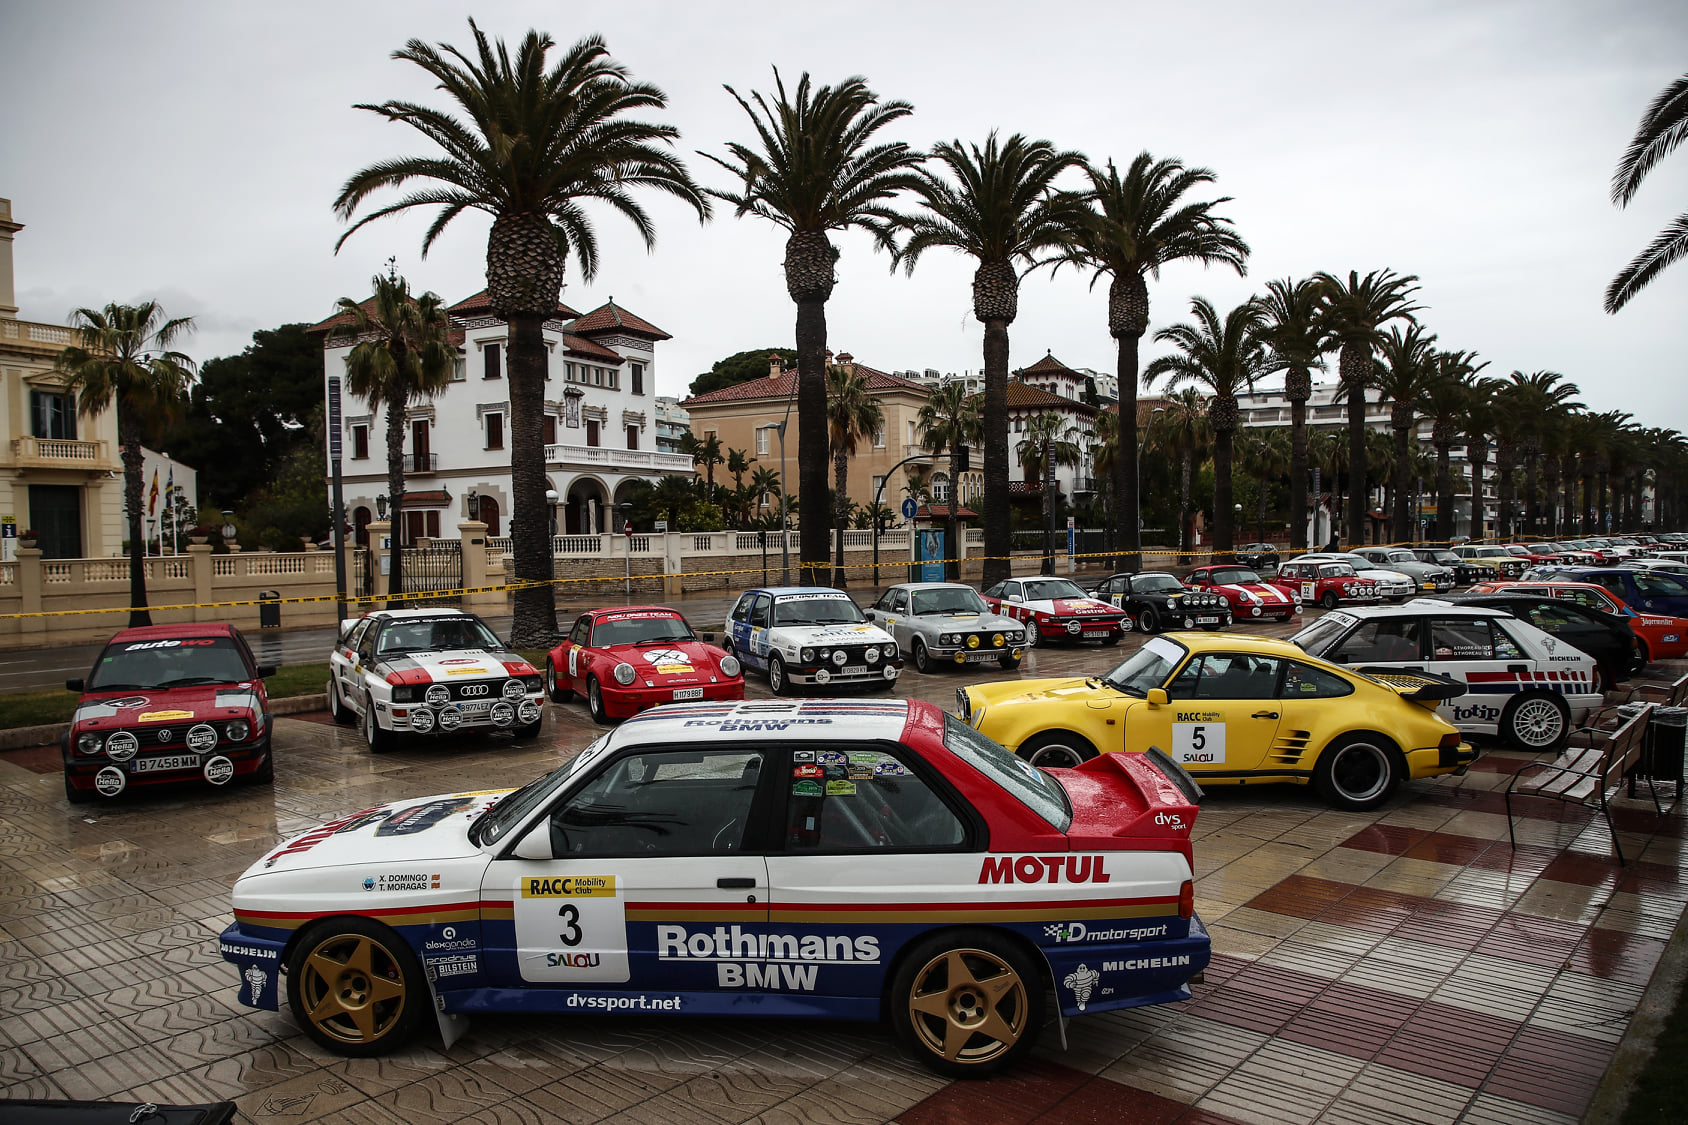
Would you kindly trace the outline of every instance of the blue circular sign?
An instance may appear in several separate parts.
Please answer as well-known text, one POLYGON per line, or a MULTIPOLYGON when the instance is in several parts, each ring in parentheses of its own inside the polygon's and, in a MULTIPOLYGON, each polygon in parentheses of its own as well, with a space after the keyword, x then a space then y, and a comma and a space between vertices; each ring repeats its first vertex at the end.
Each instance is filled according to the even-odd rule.
POLYGON ((913 498, 905 498, 901 507, 901 511, 904 518, 909 519, 913 519, 917 513, 918 507, 913 498))

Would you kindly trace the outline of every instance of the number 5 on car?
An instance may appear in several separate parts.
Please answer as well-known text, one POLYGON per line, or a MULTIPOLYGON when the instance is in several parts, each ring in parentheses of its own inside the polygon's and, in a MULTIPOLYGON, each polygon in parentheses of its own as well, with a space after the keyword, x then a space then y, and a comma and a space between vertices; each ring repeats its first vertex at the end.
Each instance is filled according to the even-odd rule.
POLYGON ((1173 758, 1183 765, 1203 765, 1225 763, 1226 726, 1222 723, 1173 723, 1172 728, 1173 758))

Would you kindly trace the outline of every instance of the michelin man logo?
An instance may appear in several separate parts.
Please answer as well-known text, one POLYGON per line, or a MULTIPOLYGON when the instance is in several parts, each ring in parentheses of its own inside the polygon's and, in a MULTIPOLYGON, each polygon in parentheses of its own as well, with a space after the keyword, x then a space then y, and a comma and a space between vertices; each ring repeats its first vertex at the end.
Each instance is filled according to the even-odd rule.
POLYGON ((1084 1011, 1093 990, 1101 979, 1100 973, 1082 963, 1076 969, 1065 977, 1063 982, 1073 993, 1080 1011, 1084 1011))
POLYGON ((249 987, 250 993, 249 1004, 256 1006, 268 979, 268 974, 262 969, 254 965, 249 965, 242 975, 249 987))

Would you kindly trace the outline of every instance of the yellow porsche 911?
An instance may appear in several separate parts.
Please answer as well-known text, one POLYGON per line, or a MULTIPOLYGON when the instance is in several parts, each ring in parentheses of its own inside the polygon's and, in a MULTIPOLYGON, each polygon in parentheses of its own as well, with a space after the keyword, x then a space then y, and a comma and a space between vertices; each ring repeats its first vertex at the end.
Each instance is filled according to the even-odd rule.
POLYGON ((1393 672, 1368 675, 1309 656, 1288 641, 1240 634, 1191 632, 1157 636, 1101 678, 1004 681, 957 689, 960 718, 1038 766, 1074 766, 1102 751, 1163 749, 1205 785, 1279 782, 1312 783, 1331 806, 1361 811, 1383 804, 1401 781, 1464 771, 1478 754, 1436 710, 1439 703, 1465 691, 1464 685, 1433 674, 1393 672))

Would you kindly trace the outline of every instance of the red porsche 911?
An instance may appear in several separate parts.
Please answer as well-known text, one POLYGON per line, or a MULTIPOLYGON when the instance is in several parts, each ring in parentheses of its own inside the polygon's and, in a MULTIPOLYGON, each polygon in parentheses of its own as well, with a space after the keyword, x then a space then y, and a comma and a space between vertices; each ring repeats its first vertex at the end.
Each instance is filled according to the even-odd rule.
POLYGON ((627 718, 656 705, 680 701, 742 700, 745 688, 739 659, 698 637, 680 613, 665 606, 632 606, 600 609, 581 614, 547 656, 545 672, 546 693, 553 702, 568 702, 577 694, 585 696, 592 718, 600 723, 627 718))

